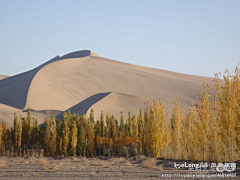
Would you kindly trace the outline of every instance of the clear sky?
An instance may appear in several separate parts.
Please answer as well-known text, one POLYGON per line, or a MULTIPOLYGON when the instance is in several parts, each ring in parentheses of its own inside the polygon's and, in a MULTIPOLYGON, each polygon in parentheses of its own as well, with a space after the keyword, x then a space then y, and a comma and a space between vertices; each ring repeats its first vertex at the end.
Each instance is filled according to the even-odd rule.
POLYGON ((12 75, 29 70, 57 55, 63 55, 70 52, 82 49, 89 49, 101 56, 120 61, 138 65, 157 68, 188 74, 192 74, 213 77, 214 73, 221 71, 222 72, 227 68, 232 72, 240 61, 240 0, 153 0, 149 1, 143 0, 73 0, 69 1, 51 0, 27 0, 29 1, 0 0, 0 75, 12 75))

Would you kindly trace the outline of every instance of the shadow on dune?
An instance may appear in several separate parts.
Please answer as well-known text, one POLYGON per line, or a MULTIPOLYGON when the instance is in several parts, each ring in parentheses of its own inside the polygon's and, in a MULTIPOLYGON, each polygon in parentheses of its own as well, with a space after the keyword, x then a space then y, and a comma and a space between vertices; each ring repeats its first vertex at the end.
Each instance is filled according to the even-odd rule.
MULTIPOLYGON (((87 98, 88 99, 86 99, 75 105, 69 109, 71 113, 79 114, 81 115, 87 112, 91 106, 111 93, 112 92, 107 92, 109 93, 99 93, 87 98)), ((61 113, 55 117, 58 119, 62 119, 62 117, 63 113, 61 113)), ((69 110, 64 111, 66 112, 69 110)))

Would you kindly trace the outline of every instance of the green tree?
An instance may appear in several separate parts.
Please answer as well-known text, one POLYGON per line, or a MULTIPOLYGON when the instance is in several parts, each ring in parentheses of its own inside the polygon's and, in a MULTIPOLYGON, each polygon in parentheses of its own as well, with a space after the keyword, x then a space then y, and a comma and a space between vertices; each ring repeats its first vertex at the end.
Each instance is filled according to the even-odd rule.
POLYGON ((120 123, 119 132, 121 138, 123 138, 123 137, 125 134, 124 122, 124 118, 123 111, 121 111, 120 123))
POLYGON ((51 116, 50 119, 50 126, 49 124, 50 132, 50 152, 51 156, 55 156, 56 151, 56 147, 57 133, 56 124, 56 120, 54 116, 51 116))
POLYGON ((132 112, 128 112, 128 127, 129 137, 132 137, 133 135, 133 119, 131 113, 132 112))
POLYGON ((101 132, 100 136, 103 137, 104 137, 105 133, 104 131, 105 129, 104 120, 104 116, 103 111, 101 111, 100 124, 100 132, 101 132))
POLYGON ((66 158, 68 155, 68 150, 69 138, 69 134, 68 119, 68 115, 67 113, 63 113, 63 151, 66 158))
POLYGON ((75 157, 76 156, 76 152, 77 138, 77 133, 78 129, 77 128, 76 123, 77 122, 73 121, 73 125, 72 132, 73 132, 71 144, 73 152, 73 156, 75 157))
POLYGON ((44 135, 45 134, 44 136, 45 148, 48 156, 49 154, 50 144, 51 138, 50 123, 48 118, 45 118, 45 124, 44 122, 45 126, 45 131, 44 135))

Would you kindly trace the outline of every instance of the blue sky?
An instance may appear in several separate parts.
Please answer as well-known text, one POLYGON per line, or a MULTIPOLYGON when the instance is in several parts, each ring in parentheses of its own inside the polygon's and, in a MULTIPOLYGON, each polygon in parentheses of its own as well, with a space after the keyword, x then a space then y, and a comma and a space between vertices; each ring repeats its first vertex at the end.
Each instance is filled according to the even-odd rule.
POLYGON ((221 71, 222 72, 227 68, 232 72, 240 61, 240 0, 153 0, 149 1, 141 0, 128 0, 116 1, 112 0, 62 1, 49 1, 45 0, 33 1, 10 1, 0 0, 0 48, 1 52, 0 65, 0 75, 12 75, 29 70, 57 55, 62 55, 74 51, 82 49, 89 49, 101 56, 120 61, 150 67, 178 72, 182 73, 213 77, 214 73, 221 71))

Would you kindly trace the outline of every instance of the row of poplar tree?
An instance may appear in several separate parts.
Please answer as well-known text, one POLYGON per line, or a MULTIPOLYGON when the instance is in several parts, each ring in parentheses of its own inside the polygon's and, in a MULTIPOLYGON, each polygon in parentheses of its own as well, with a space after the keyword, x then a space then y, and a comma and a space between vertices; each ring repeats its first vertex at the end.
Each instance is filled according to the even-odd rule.
POLYGON ((26 118, 18 117, 15 113, 13 127, 8 128, 6 122, 0 123, 0 152, 3 156, 8 151, 14 151, 19 155, 28 148, 44 149, 45 155, 53 157, 58 156, 85 156, 89 157, 106 155, 114 157, 143 154, 147 156, 178 159, 212 161, 234 161, 238 159, 240 155, 240 73, 239 68, 236 68, 235 73, 231 74, 227 72, 220 79, 216 74, 215 83, 215 88, 211 88, 203 83, 202 90, 197 100, 189 106, 188 112, 185 116, 181 106, 176 96, 171 118, 167 118, 164 112, 164 105, 160 99, 146 100, 145 110, 140 110, 139 115, 133 115, 129 112, 126 119, 121 111, 121 117, 119 121, 108 113, 106 116, 102 112, 99 120, 95 121, 93 109, 89 115, 91 116, 72 114, 69 111, 64 113, 61 122, 53 116, 46 118, 44 124, 39 126, 36 118, 33 119, 30 108, 26 118))

